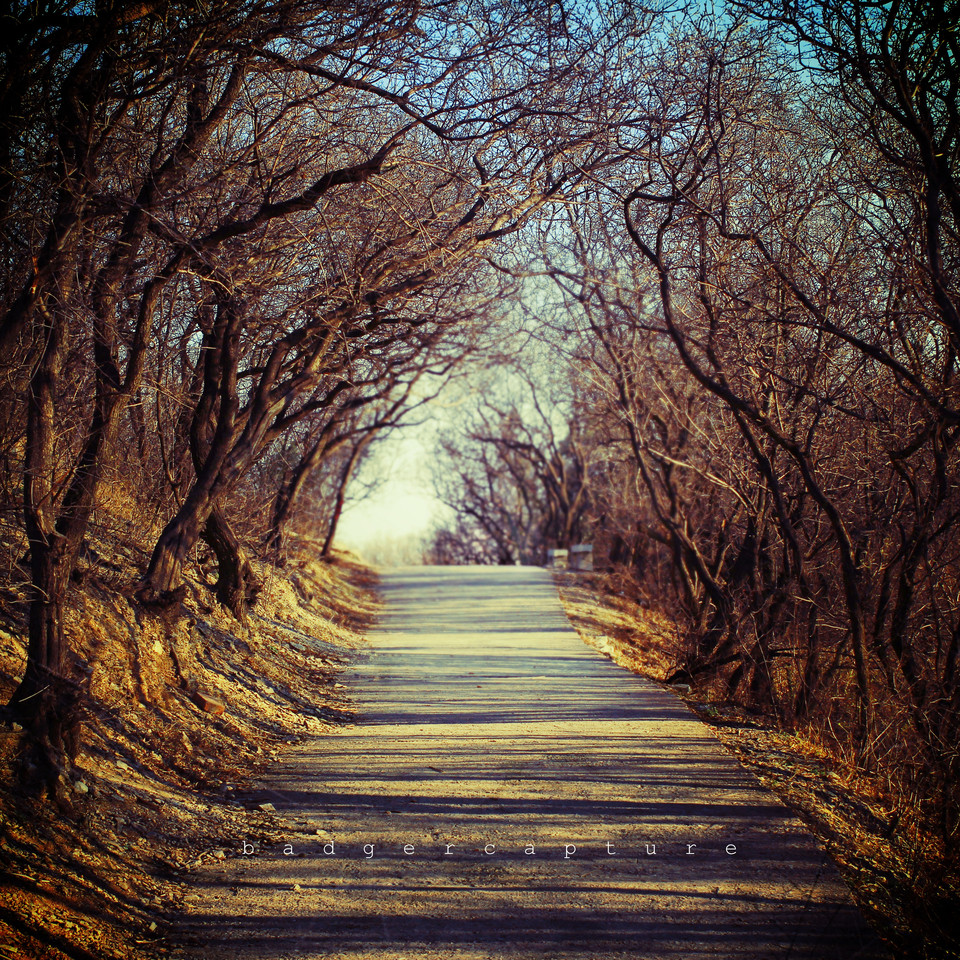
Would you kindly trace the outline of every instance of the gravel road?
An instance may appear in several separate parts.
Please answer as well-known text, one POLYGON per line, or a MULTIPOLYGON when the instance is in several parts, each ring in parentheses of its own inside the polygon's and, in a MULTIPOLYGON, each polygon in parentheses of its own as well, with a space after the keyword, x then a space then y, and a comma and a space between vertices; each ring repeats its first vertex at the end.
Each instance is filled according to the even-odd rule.
POLYGON ((337 960, 472 960, 546 958, 728 958, 844 959, 885 957, 829 861, 800 823, 743 769, 674 695, 614 665, 579 640, 563 613, 549 574, 535 567, 418 567, 390 572, 382 577, 386 611, 368 656, 346 678, 361 714, 358 724, 291 750, 248 802, 274 804, 278 823, 270 843, 239 836, 229 859, 200 871, 179 955, 212 960, 302 958, 337 960))

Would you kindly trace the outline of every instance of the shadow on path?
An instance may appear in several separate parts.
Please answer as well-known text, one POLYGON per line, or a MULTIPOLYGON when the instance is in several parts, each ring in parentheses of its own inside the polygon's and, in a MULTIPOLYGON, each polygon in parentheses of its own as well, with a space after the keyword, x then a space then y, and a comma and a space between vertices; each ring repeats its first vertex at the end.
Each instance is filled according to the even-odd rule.
POLYGON ((349 678, 361 722, 295 751, 246 802, 274 804, 278 821, 272 837, 237 837, 230 861, 206 868, 198 883, 199 902, 186 919, 181 953, 211 960, 286 958, 473 960, 544 958, 725 958, 847 960, 885 956, 828 859, 798 821, 752 779, 673 695, 612 665, 582 643, 566 622, 549 574, 536 568, 410 568, 383 578, 387 612, 369 655, 349 678))

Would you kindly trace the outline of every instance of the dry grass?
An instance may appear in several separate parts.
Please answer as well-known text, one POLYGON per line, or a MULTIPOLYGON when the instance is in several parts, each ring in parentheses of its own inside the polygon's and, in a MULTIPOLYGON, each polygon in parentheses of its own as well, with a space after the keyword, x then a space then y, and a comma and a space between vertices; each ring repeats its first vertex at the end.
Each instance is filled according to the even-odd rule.
MULTIPOLYGON (((672 688, 709 725, 723 745, 796 812, 832 856, 862 910, 899 957, 945 960, 960 957, 960 877, 934 866, 942 863, 943 845, 927 826, 919 803, 911 803, 894 782, 895 770, 883 776, 866 774, 814 728, 801 731, 779 731, 771 720, 738 710, 735 706, 706 699, 708 694, 680 684, 672 688)), ((621 665, 661 683, 676 668, 670 652, 678 647, 668 619, 621 596, 619 585, 606 574, 559 573, 555 576, 566 612, 583 639, 621 665)))
POLYGON ((555 576, 567 614, 584 640, 618 664, 650 678, 661 681, 675 673, 678 665, 671 654, 679 647, 675 626, 668 618, 630 598, 616 579, 604 574, 587 574, 556 570, 555 576))
MULTIPOLYGON (((338 668, 364 646, 361 632, 377 607, 369 572, 344 556, 331 566, 310 561, 309 543, 281 574, 266 565, 257 566, 265 588, 246 628, 212 603, 200 568, 194 569, 184 606, 171 617, 147 613, 132 598, 131 587, 146 561, 146 551, 126 538, 122 515, 102 521, 70 596, 67 630, 78 674, 84 677, 83 719, 75 764, 64 785, 68 801, 62 809, 11 788, 23 737, 15 728, 0 729, 0 829, 6 870, 0 877, 0 956, 46 960, 162 956, 167 951, 165 929, 184 901, 186 874, 205 860, 229 857, 239 835, 271 839, 271 817, 244 799, 243 788, 289 744, 319 735, 353 718, 337 680, 338 668), (226 709, 219 717, 198 707, 201 695, 221 701, 226 709)), ((1 532, 8 584, 0 596, 0 697, 8 698, 24 666, 23 579, 16 562, 21 545, 9 529, 1 532)))

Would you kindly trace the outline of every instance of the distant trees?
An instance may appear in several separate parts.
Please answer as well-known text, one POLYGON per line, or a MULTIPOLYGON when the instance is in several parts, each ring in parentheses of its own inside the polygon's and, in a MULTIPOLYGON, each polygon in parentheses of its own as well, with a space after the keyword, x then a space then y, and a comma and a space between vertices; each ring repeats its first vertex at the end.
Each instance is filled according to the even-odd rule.
POLYGON ((453 511, 455 526, 438 531, 432 546, 437 562, 511 563, 544 564, 549 548, 565 549, 585 537, 589 503, 585 478, 591 452, 572 413, 572 407, 559 388, 539 385, 530 376, 516 373, 512 391, 503 391, 502 401, 491 387, 442 442, 443 455, 435 466, 437 495, 453 511))

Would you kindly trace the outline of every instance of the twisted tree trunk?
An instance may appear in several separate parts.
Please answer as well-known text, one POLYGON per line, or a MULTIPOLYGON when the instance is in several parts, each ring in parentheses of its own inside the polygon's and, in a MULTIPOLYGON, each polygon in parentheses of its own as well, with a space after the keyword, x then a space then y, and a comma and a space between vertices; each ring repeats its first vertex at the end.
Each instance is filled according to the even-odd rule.
POLYGON ((215 552, 218 564, 218 580, 215 589, 217 600, 234 614, 241 623, 246 623, 247 609, 255 600, 262 586, 253 571, 249 558, 240 541, 228 523, 219 506, 215 504, 205 524, 202 536, 215 552))

